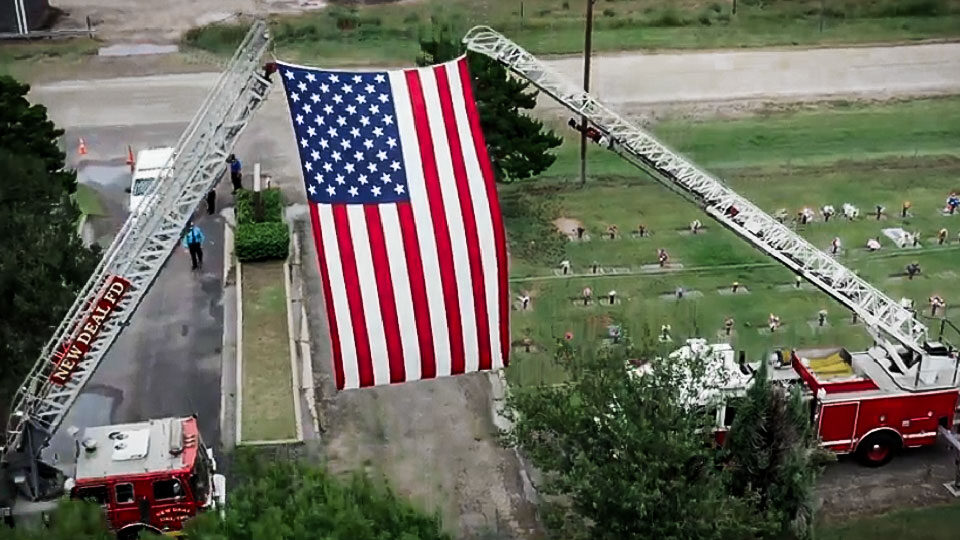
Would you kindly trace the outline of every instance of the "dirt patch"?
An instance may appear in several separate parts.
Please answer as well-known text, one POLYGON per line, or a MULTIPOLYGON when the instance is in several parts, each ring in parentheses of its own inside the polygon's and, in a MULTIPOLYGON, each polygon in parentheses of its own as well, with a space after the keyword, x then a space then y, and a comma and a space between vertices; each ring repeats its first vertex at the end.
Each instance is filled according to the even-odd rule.
POLYGON ((445 526, 460 538, 476 538, 495 533, 497 538, 538 538, 541 534, 536 518, 536 506, 525 497, 519 460, 514 452, 498 445, 490 405, 490 384, 486 373, 460 376, 394 386, 344 392, 334 398, 328 408, 327 454, 330 466, 337 471, 364 468, 372 474, 382 474, 401 495, 408 497, 427 510, 441 512, 445 526))
POLYGON ((567 217, 560 217, 552 221, 558 231, 570 238, 576 238, 577 234, 577 227, 583 227, 582 222, 576 219, 567 217))

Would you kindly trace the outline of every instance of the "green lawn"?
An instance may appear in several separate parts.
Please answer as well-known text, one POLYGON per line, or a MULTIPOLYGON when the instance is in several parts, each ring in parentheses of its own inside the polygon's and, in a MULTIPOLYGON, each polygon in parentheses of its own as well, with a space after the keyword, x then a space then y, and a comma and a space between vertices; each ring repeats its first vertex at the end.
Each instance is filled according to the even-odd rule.
POLYGON ((960 505, 956 504, 900 510, 879 516, 855 520, 839 524, 822 525, 818 527, 816 537, 820 540, 900 540, 906 538, 915 538, 925 540, 954 540, 960 536, 960 505))
MULTIPOLYGON (((754 356, 776 347, 842 344, 852 348, 868 345, 866 333, 852 326, 848 313, 825 295, 808 289, 790 289, 791 273, 709 219, 695 207, 597 147, 591 153, 590 170, 595 172, 584 189, 574 179, 577 145, 571 140, 560 150, 558 162, 541 178, 531 183, 501 187, 501 197, 508 202, 522 192, 544 209, 544 220, 561 217, 579 220, 593 238, 588 242, 566 242, 564 254, 544 256, 541 251, 521 252, 514 246, 511 267, 513 293, 529 292, 533 298, 533 311, 514 311, 511 323, 515 340, 529 335, 540 351, 515 353, 508 373, 515 382, 556 382, 562 376, 549 360, 553 341, 566 332, 573 332, 578 344, 592 344, 605 335, 607 324, 624 322, 631 332, 630 321, 651 320, 658 330, 661 319, 672 324, 675 338, 697 335, 717 340, 725 316, 736 318, 734 345, 754 356), (656 264, 656 248, 666 247, 673 261, 685 265, 681 272, 643 273, 641 266, 656 264), (613 306, 593 304, 585 307, 575 300, 585 286, 599 296, 616 289, 621 301, 613 306), (558 278, 554 270, 561 257, 570 260, 577 277, 558 278), (588 274, 592 262, 630 274, 598 276, 588 274), (771 311, 785 324, 776 335, 762 330, 771 311), (751 292, 734 296, 719 294, 736 279, 751 292), (704 233, 692 237, 685 228, 697 217, 708 227, 704 233), (820 309, 828 309, 829 326, 821 329, 811 324, 820 309), (629 234, 641 222, 654 232, 652 237, 638 239, 629 234), (599 238, 609 225, 618 225, 622 237, 614 241, 599 238), (680 303, 669 295, 679 286, 689 291, 680 303)), ((940 215, 947 192, 960 188, 960 130, 960 99, 954 98, 775 114, 747 119, 691 123, 666 122, 653 129, 668 143, 692 154, 707 170, 721 170, 729 185, 771 213, 783 207, 792 215, 803 206, 855 204, 866 214, 881 203, 891 214, 879 223, 868 216, 854 222, 837 219, 809 224, 800 233, 825 250, 836 235, 845 243, 839 259, 894 298, 910 297, 924 308, 930 294, 941 294, 951 306, 960 302, 954 291, 960 283, 960 217, 940 215), (863 244, 889 226, 922 232, 922 249, 895 249, 891 241, 882 236, 883 250, 867 254, 863 244), (923 274, 911 282, 895 275, 913 260, 921 263, 923 274), (942 226, 950 230, 950 245, 938 247, 934 237, 942 226), (903 200, 913 202, 912 215, 905 220, 898 218, 903 200), (733 150, 722 152, 724 140, 733 150)), ((519 210, 506 212, 510 238, 529 238, 531 205, 516 205, 519 210)))
POLYGON ((89 186, 78 182, 76 191, 74 195, 74 200, 81 212, 86 215, 101 216, 106 214, 103 208, 96 190, 89 186))
POLYGON ((242 420, 242 440, 246 441, 291 439, 296 437, 289 341, 287 326, 287 306, 283 276, 283 262, 243 263, 241 279, 243 291, 242 420))
MULTIPOLYGON (((934 38, 954 38, 960 36, 960 0, 854 0, 826 3, 822 18, 820 0, 797 0, 762 3, 740 0, 737 14, 732 14, 732 1, 677 0, 607 0, 596 5, 594 46, 597 51, 619 50, 725 48, 789 45, 826 45, 873 42, 905 41, 934 38)), ((584 0, 531 0, 515 1, 435 0, 369 6, 352 9, 336 7, 300 15, 274 17, 272 27, 279 57, 292 61, 329 65, 352 64, 409 64, 418 54, 417 40, 434 19, 449 22, 459 35, 477 23, 493 26, 536 54, 573 53, 583 50, 584 0)), ((185 37, 185 44, 229 55, 244 34, 242 24, 211 25, 191 31, 185 37)))
POLYGON ((8 75, 23 79, 33 73, 48 69, 68 63, 78 62, 85 58, 96 54, 100 44, 91 38, 73 38, 62 40, 44 40, 28 42, 13 42, 0 44, 0 76, 8 75))

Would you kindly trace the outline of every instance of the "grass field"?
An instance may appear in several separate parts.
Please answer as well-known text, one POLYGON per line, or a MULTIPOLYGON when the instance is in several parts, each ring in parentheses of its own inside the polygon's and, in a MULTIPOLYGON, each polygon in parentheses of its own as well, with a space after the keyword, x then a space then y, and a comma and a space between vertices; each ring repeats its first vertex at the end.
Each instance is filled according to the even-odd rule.
POLYGON ((107 215, 103 208, 96 190, 86 184, 78 183, 74 198, 75 202, 82 213, 87 215, 100 216, 107 215))
POLYGON ((79 62, 85 57, 96 54, 99 46, 95 40, 87 38, 76 38, 58 41, 54 40, 23 43, 5 43, 0 46, 0 76, 8 75, 23 79, 30 74, 67 63, 79 62))
POLYGON ((242 437, 243 441, 292 439, 296 437, 287 317, 287 306, 283 278, 283 267, 281 262, 265 262, 261 263, 247 263, 242 266, 243 307, 242 424, 242 437))
MULTIPOLYGON (((630 323, 648 319, 657 331, 661 321, 671 323, 675 339, 696 335, 719 340, 724 317, 733 316, 736 322, 733 343, 755 356, 776 347, 840 344, 855 348, 869 344, 866 333, 852 325, 849 314, 827 296, 808 288, 790 288, 794 275, 703 215, 697 208, 635 171, 614 155, 594 147, 590 157, 591 178, 584 189, 576 182, 576 145, 569 139, 560 150, 557 163, 533 183, 501 187, 512 248, 511 272, 515 296, 527 291, 533 299, 533 310, 512 312, 513 339, 531 338, 539 352, 516 351, 509 373, 514 382, 555 382, 561 375, 549 359, 553 341, 569 330, 578 344, 589 345, 604 337, 608 324, 623 322, 628 330, 637 331, 630 323), (517 246, 532 239, 545 247, 553 242, 524 209, 511 214, 510 208, 535 209, 541 222, 563 217, 581 222, 592 240, 565 243, 562 255, 543 249, 524 251, 517 246), (676 272, 648 272, 642 266, 656 264, 656 250, 663 246, 684 269, 676 272), (574 300, 589 286, 597 297, 615 289, 621 302, 611 306, 574 300), (570 260, 576 277, 558 277, 555 270, 561 257, 570 260), (768 314, 777 313, 784 325, 775 335, 765 329, 768 314), (692 237, 686 227, 699 217, 708 229, 692 237), (614 241, 601 238, 609 225, 617 225, 622 236, 614 241), (620 274, 592 275, 589 267, 595 262, 620 274), (814 322, 819 309, 828 309, 828 327, 820 328, 814 322), (654 235, 639 239, 630 234, 642 222, 654 235), (734 280, 742 284, 750 293, 725 294, 734 280), (680 302, 672 293, 679 286, 688 292, 680 302)), ((824 224, 820 218, 799 231, 810 241, 826 250, 835 235, 845 243, 839 259, 894 298, 910 297, 923 309, 930 294, 940 294, 950 306, 960 302, 954 291, 960 282, 960 217, 940 214, 947 193, 960 189, 960 129, 960 98, 947 98, 859 107, 849 106, 773 114, 745 119, 701 122, 665 122, 652 129, 669 144, 691 155, 707 170, 719 171, 729 185, 772 214, 783 207, 793 216, 801 208, 852 203, 866 215, 855 222, 835 218, 824 224), (921 249, 897 249, 881 235, 882 251, 869 254, 862 246, 888 226, 921 232, 921 249), (909 262, 919 261, 924 273, 912 281, 898 275, 909 262), (934 237, 941 227, 950 230, 950 243, 939 247, 934 237), (868 215, 880 203, 889 211, 880 223, 868 215), (912 202, 911 216, 903 220, 898 215, 904 199, 912 202)))
MULTIPOLYGON (((604 0, 596 4, 594 46, 597 51, 649 49, 681 49, 838 44, 960 37, 960 0, 852 0, 822 3, 818 0, 740 1, 737 13, 732 13, 733 1, 675 0, 604 0)), ((409 64, 418 54, 417 40, 434 20, 449 22, 458 36, 477 23, 489 25, 509 36, 532 52, 542 54, 574 53, 583 50, 584 0, 519 0, 511 2, 495 0, 435 0, 351 8, 336 7, 304 15, 275 17, 272 21, 278 56, 291 61, 328 65, 363 64, 409 64)), ((230 55, 246 30, 241 24, 212 25, 193 30, 184 37, 187 45, 230 55)))
POLYGON ((957 538, 960 527, 960 504, 951 504, 940 506, 899 510, 880 516, 855 520, 836 525, 822 525, 818 527, 816 537, 820 540, 899 540, 905 538, 921 538, 925 540, 953 540, 957 538))

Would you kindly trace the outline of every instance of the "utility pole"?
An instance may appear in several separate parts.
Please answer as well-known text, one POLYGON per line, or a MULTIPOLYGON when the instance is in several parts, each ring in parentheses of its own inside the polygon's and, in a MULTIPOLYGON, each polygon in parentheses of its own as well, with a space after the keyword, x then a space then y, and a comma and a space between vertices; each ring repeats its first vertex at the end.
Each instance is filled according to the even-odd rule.
MULTIPOLYGON (((592 42, 593 18, 593 6, 596 0, 586 0, 587 4, 584 55, 584 68, 583 87, 585 92, 589 92, 590 74, 590 66, 592 42)), ((580 159, 580 178, 581 186, 584 186, 586 181, 586 164, 587 138, 586 134, 587 120, 586 116, 581 116, 581 136, 580 159)))

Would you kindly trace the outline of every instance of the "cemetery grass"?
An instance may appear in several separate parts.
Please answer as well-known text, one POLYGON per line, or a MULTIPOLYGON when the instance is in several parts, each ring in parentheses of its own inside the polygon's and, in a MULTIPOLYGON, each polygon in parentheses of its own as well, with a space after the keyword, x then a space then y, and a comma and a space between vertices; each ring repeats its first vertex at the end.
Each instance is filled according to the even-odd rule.
MULTIPOLYGON (((536 347, 530 354, 516 347, 508 375, 515 384, 559 383, 564 374, 551 360, 556 339, 571 331, 575 344, 590 349, 604 338, 609 324, 621 324, 634 336, 644 331, 640 322, 648 320, 654 334, 662 321, 671 324, 674 340, 664 352, 686 337, 699 336, 712 341, 720 339, 723 319, 731 315, 736 321, 732 342, 754 358, 775 348, 832 345, 860 348, 870 343, 866 333, 851 323, 850 314, 826 295, 810 288, 792 289, 793 274, 705 216, 699 209, 623 163, 615 156, 593 147, 590 160, 591 178, 582 189, 576 179, 576 143, 569 139, 560 150, 557 164, 532 183, 501 186, 501 198, 508 199, 520 190, 535 198, 556 216, 580 220, 592 240, 564 244, 576 278, 556 277, 556 260, 514 257, 511 264, 513 298, 526 291, 533 297, 531 311, 512 311, 511 327, 515 341, 530 336, 536 347), (656 250, 663 246, 683 271, 642 273, 642 265, 656 265, 656 250), (634 272, 628 275, 589 275, 593 260, 606 269, 634 272), (765 330, 768 315, 775 312, 784 324, 776 334, 765 330), (749 294, 721 295, 735 280, 748 289, 749 294), (612 241, 600 238, 611 223, 618 226, 621 238, 612 241), (700 219, 707 229, 692 237, 686 229, 693 219, 700 219), (584 287, 592 288, 595 299, 585 308, 578 299, 584 287), (652 236, 639 239, 630 234, 642 222, 652 231, 652 236), (621 301, 613 306, 596 303, 613 289, 621 301), (828 326, 820 329, 814 322, 820 308, 828 311, 828 326), (689 291, 680 302, 671 296, 678 286, 689 291)), ((960 134, 951 127, 960 117, 960 100, 955 98, 776 114, 755 118, 688 123, 666 122, 652 128, 666 142, 697 157, 700 166, 720 174, 735 189, 772 214, 784 206, 792 217, 804 206, 856 204, 864 215, 854 223, 835 217, 825 224, 820 217, 800 230, 809 241, 826 250, 836 235, 845 243, 839 259, 893 298, 909 297, 929 315, 926 299, 934 293, 946 298, 949 316, 960 315, 960 298, 953 294, 960 282, 960 216, 943 216, 940 212, 948 191, 960 188, 960 160, 952 153, 960 141, 960 134), (890 226, 921 232, 922 249, 897 249, 880 231, 890 226), (908 263, 919 262, 924 272, 912 281, 899 275, 908 263), (882 251, 871 254, 862 249, 868 238, 881 235, 882 251), (935 234, 943 226, 951 232, 949 244, 937 247, 935 234), (878 203, 886 206, 886 217, 878 223, 870 214, 878 203), (898 214, 903 200, 912 201, 911 216, 902 220, 898 214), (719 150, 723 141, 732 141, 734 159, 719 150), (749 134, 754 142, 738 146, 736 139, 749 134)), ((514 236, 517 219, 507 216, 508 232, 514 236)))
MULTIPOLYGON (((684 0, 667 4, 656 0, 620 0, 596 5, 594 47, 598 51, 653 49, 699 49, 802 45, 807 46, 878 42, 895 42, 960 36, 960 0, 860 0, 830 6, 821 19, 819 0, 807 0, 772 3, 761 8, 740 4, 737 15, 731 14, 731 1, 684 0)), ((435 0, 359 7, 353 10, 337 7, 304 14, 275 17, 272 22, 279 55, 288 60, 309 63, 322 61, 324 65, 409 63, 418 53, 417 40, 433 20, 450 22, 458 36, 477 23, 492 26, 536 54, 569 54, 583 50, 583 1, 525 0, 522 18, 519 2, 479 2, 471 0, 435 0)), ((229 56, 244 34, 244 24, 214 24, 189 31, 184 38, 185 44, 229 56)))
POLYGON ((923 531, 922 536, 925 540, 951 540, 957 537, 957 531, 960 526, 960 504, 948 504, 923 508, 904 509, 877 516, 854 520, 839 524, 827 524, 818 526, 816 537, 822 540, 897 540, 917 535, 917 531, 923 531))

